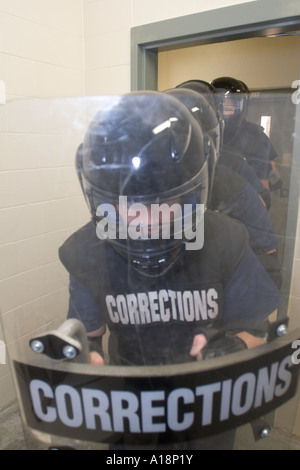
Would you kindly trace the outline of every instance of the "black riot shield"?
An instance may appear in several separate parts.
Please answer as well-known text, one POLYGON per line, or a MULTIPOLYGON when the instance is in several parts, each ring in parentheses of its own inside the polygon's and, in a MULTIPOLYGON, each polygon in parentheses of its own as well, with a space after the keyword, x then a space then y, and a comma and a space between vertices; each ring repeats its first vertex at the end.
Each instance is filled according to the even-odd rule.
MULTIPOLYGON (((297 391, 300 355, 300 330, 280 337, 269 344, 254 349, 206 361, 190 363, 183 366, 174 365, 155 367, 136 367, 92 366, 84 361, 79 341, 72 336, 63 335, 60 329, 32 339, 22 360, 12 360, 23 419, 28 429, 34 437, 50 447, 70 446, 74 448, 91 447, 98 445, 118 443, 130 435, 135 448, 160 448, 170 449, 185 445, 191 441, 199 440, 237 428, 247 423, 252 423, 255 440, 261 439, 271 434, 274 423, 263 418, 294 397, 297 391)), ((75 322, 71 329, 80 330, 82 325, 75 322)), ((67 331, 70 325, 66 324, 61 328, 67 331)))
POLYGON ((299 164, 299 121, 292 93, 255 93, 249 102, 248 117, 253 124, 247 127, 248 139, 261 139, 246 152, 226 145, 217 151, 214 140, 194 109, 195 94, 187 90, 189 107, 176 93, 140 92, 119 96, 25 100, 16 100, 5 105, 5 131, 0 136, 4 151, 5 173, 9 174, 12 187, 3 215, 2 249, 4 253, 1 314, 6 360, 14 386, 10 397, 16 395, 28 448, 59 449, 141 450, 228 449, 297 449, 298 423, 297 417, 300 351, 300 333, 297 312, 299 294, 297 284, 297 235, 299 164), (267 189, 261 185, 267 173, 270 184, 267 189))

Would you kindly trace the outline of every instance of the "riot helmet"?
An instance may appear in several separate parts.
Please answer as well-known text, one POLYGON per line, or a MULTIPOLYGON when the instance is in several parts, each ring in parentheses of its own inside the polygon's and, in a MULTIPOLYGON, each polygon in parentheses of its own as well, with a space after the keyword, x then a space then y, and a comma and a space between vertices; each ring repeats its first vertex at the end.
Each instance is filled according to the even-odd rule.
POLYGON ((245 83, 240 80, 230 77, 220 77, 213 80, 211 83, 219 93, 223 101, 223 116, 225 123, 225 127, 224 138, 227 143, 232 139, 238 131, 239 127, 244 119, 246 118, 248 107, 249 95, 249 90, 245 83))
POLYGON ((214 156, 209 163, 209 198, 211 193, 214 176, 215 167, 221 152, 222 130, 220 123, 214 110, 209 100, 208 100, 202 95, 189 89, 179 88, 172 88, 164 92, 176 98, 186 106, 197 120, 208 136, 211 141, 210 143, 214 156))
POLYGON ((220 120, 222 116, 222 105, 223 101, 215 88, 212 84, 206 81, 197 79, 193 79, 183 82, 175 87, 180 88, 189 89, 198 93, 205 96, 207 100, 211 103, 215 110, 220 120))
MULTIPOLYGON (((112 99, 110 104, 101 108, 92 121, 87 131, 83 142, 77 152, 76 167, 85 197, 94 221, 98 227, 99 219, 108 213, 106 209, 112 206, 117 210, 108 215, 116 232, 108 232, 107 241, 136 268, 146 275, 151 276, 160 275, 171 266, 182 249, 186 241, 182 235, 183 211, 178 209, 187 206, 191 209, 187 217, 191 218, 198 205, 207 205, 209 186, 209 160, 214 156, 208 139, 196 120, 185 106, 176 99, 163 93, 149 91, 129 93, 112 99), (170 209, 172 222, 169 237, 161 237, 157 230, 152 238, 149 233, 149 220, 155 220, 152 211, 147 222, 138 217, 140 236, 136 236, 138 230, 133 222, 134 236, 129 235, 128 221, 134 212, 131 208, 136 208, 139 213, 147 216, 147 212, 154 207, 170 209)), ((160 231, 163 217, 160 212, 158 225, 160 231)))
POLYGON ((248 87, 245 82, 244 82, 241 80, 239 80, 241 84, 242 84, 244 88, 244 92, 248 94, 249 95, 250 95, 250 91, 248 87))
POLYGON ((213 86, 207 82, 200 80, 191 80, 178 85, 175 89, 167 90, 165 92, 172 94, 185 104, 193 113, 196 118, 202 125, 204 129, 212 139, 216 148, 217 158, 219 157, 221 151, 223 139, 224 123, 222 113, 222 103, 213 86))

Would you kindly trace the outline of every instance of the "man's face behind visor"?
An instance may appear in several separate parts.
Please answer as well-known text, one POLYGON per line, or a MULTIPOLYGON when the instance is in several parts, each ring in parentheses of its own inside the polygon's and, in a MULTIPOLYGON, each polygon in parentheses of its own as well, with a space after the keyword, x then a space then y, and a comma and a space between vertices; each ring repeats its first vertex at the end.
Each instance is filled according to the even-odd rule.
POLYGON ((180 204, 180 199, 176 198, 162 203, 157 202, 145 204, 140 203, 126 204, 125 202, 117 205, 117 211, 119 215, 119 220, 123 227, 123 229, 127 229, 130 236, 134 239, 138 238, 143 239, 168 239, 174 236, 174 233, 182 230, 182 208, 180 204))

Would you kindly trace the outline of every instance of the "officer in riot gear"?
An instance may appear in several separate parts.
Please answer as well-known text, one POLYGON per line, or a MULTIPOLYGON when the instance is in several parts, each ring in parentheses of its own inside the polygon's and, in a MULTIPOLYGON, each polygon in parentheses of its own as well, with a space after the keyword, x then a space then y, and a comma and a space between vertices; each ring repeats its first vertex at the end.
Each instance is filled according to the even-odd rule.
MULTIPOLYGON (((88 128, 85 138, 77 153, 76 167, 85 197, 91 212, 92 220, 66 240, 59 251, 60 258, 70 275, 70 296, 68 318, 78 318, 84 323, 91 343, 92 363, 103 364, 101 342, 107 324, 110 332, 108 350, 110 365, 150 365, 175 364, 212 358, 265 343, 265 320, 281 303, 281 294, 266 272, 249 246, 247 231, 241 223, 207 208, 209 192, 216 158, 214 145, 202 127, 185 105, 171 95, 155 92, 137 92, 124 95, 99 111, 88 128), (167 209, 171 228, 168 237, 163 238, 163 216, 167 209), (158 204, 161 210, 159 220, 155 222, 157 230, 152 238, 154 219, 151 209, 158 204), (199 245, 197 238, 203 228, 203 243, 199 245), (98 224, 108 229, 100 234, 97 230, 98 224), (190 221, 189 230, 185 230, 185 217, 190 221)), ((126 444, 134 446, 134 436, 129 435, 126 444)))
MULTIPOLYGON (((272 226, 269 213, 255 189, 250 183, 235 171, 227 162, 231 152, 229 147, 224 152, 222 144, 224 128, 218 102, 211 99, 211 92, 216 92, 209 83, 194 80, 187 82, 188 88, 184 88, 184 84, 165 92, 177 98, 185 104, 212 138, 216 146, 217 160, 214 176, 214 180, 208 205, 210 209, 218 211, 238 219, 245 224, 249 234, 249 244, 269 273, 276 285, 280 288, 281 284, 281 268, 278 258, 278 248, 279 244, 277 236, 272 226), (223 156, 225 152, 225 160, 223 156)), ((233 158, 238 156, 233 152, 233 158)))
MULTIPOLYGON (((61 259, 71 275, 70 316, 78 316, 87 326, 87 331, 93 335, 96 330, 102 331, 107 322, 111 333, 111 359, 113 363, 130 364, 146 364, 182 362, 191 359, 190 353, 195 335, 199 328, 224 327, 240 330, 243 317, 246 324, 258 322, 268 316, 278 305, 280 294, 263 270, 259 271, 255 256, 248 246, 247 232, 239 223, 207 209, 210 161, 215 159, 214 149, 199 124, 182 103, 172 97, 155 92, 126 94, 108 110, 100 110, 89 128, 84 141, 77 154, 77 169, 93 220, 69 238, 59 251, 61 259), (181 207, 186 206, 195 213, 197 205, 204 205, 204 247, 200 249, 182 235, 173 232, 168 239, 145 237, 136 238, 108 237, 101 240, 97 237, 98 207, 108 203, 117 208, 121 196, 126 196, 128 206, 137 202, 147 208, 152 201, 169 206, 175 202, 181 207), (272 294, 272 300, 257 294, 255 300, 239 298, 234 280, 240 269, 239 282, 245 277, 242 268, 247 259, 255 269, 255 284, 258 272, 272 294), (199 286, 206 285, 205 313, 201 312, 199 286), (187 275, 190 280, 189 291, 194 291, 194 298, 189 298, 185 288, 187 275), (226 231, 228 235, 226 256, 222 247, 226 231), (236 309, 230 304, 235 296, 236 309), (87 310, 85 303, 89 299, 90 303, 87 310), (153 299, 149 292, 156 292, 153 299)), ((114 222, 116 226, 121 214, 117 210, 114 222)), ((251 296, 257 288, 252 285, 251 296)))
POLYGON ((228 127, 228 119, 225 120, 223 114, 223 104, 222 95, 218 94, 218 91, 212 84, 202 80, 192 79, 179 84, 176 88, 188 89, 196 92, 205 97, 209 101, 210 105, 214 110, 218 122, 222 137, 220 148, 222 151, 219 155, 220 163, 229 167, 243 177, 246 181, 250 183, 262 198, 265 203, 268 210, 270 206, 270 192, 263 185, 253 168, 249 164, 244 156, 242 151, 234 148, 227 143, 228 127), (225 124, 227 125, 226 132, 225 131, 225 124))
POLYGON ((272 190, 281 189, 282 181, 273 161, 277 158, 277 154, 270 140, 264 132, 262 127, 246 120, 249 103, 250 95, 248 87, 243 81, 230 77, 220 77, 213 80, 211 83, 219 92, 223 99, 223 115, 225 122, 225 126, 224 141, 233 148, 241 151, 249 163, 253 168, 267 190, 272 190))

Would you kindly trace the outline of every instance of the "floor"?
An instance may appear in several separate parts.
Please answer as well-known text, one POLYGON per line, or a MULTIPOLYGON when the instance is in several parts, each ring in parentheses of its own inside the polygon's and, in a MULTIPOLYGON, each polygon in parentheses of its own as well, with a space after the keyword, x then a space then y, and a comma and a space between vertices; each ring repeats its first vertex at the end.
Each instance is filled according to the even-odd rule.
MULTIPOLYGON (((17 403, 13 403, 0 413, 0 420, 1 424, 0 429, 0 450, 33 450, 48 449, 44 445, 30 439, 30 438, 27 434, 25 435, 17 403)), ((300 450, 300 436, 293 434, 292 438, 288 439, 285 437, 282 429, 278 430, 272 429, 270 436, 255 442, 250 425, 246 425, 239 428, 236 439, 234 449, 237 450, 300 450)))
POLYGON ((22 450, 26 449, 26 442, 23 430, 23 428, 17 404, 13 404, 3 410, 0 414, 0 420, 1 424, 0 429, 0 448, 3 450, 22 450))

